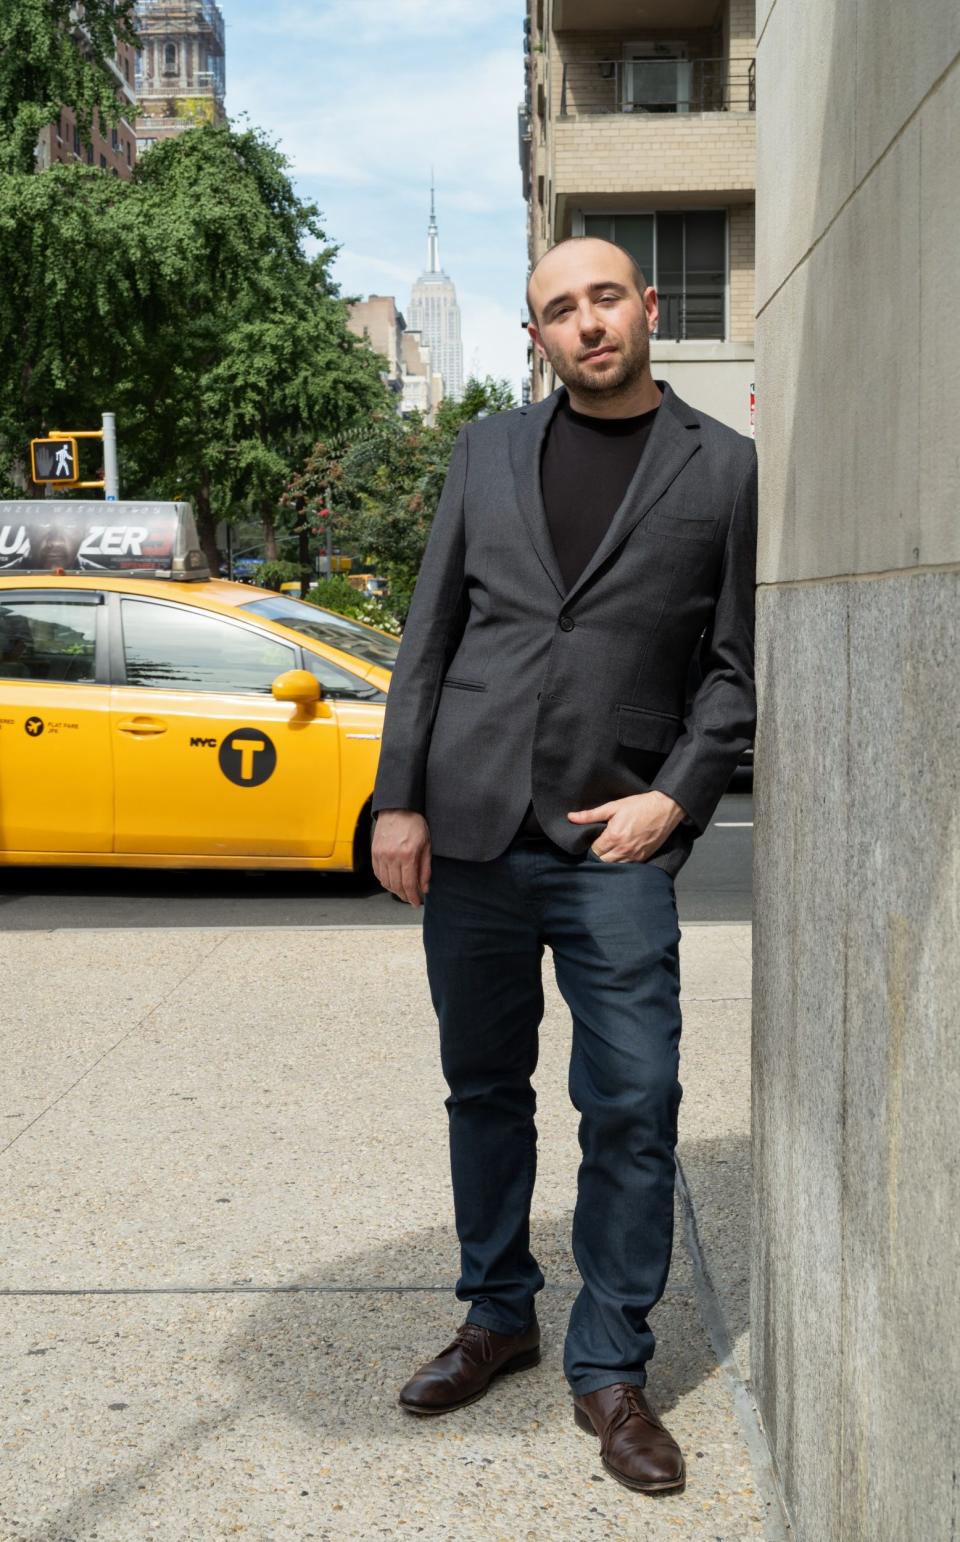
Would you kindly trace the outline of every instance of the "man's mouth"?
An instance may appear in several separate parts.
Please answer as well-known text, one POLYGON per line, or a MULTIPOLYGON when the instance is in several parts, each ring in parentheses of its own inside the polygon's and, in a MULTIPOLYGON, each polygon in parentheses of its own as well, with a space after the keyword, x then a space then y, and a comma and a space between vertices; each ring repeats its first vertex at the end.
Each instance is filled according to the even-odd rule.
POLYGON ((592 361, 606 357, 611 356, 616 352, 615 348, 609 345, 603 345, 602 347, 592 350, 585 354, 581 355, 581 362, 585 362, 592 361))

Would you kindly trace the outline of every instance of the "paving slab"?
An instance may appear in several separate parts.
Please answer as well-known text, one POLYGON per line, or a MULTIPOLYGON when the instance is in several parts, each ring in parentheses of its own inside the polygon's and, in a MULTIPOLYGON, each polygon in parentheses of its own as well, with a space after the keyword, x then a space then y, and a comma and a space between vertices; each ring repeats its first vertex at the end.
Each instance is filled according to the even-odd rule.
POLYGON ((417 1420, 396 1407, 396 1389, 427 1343, 441 1341, 449 1323, 449 1305, 438 1297, 394 1293, 215 1296, 88 1297, 16 1303, 10 1318, 19 1358, 7 1376, 5 1454, 22 1478, 0 1508, 0 1529, 9 1542, 144 1538, 165 1542, 238 1536, 365 1539, 379 1536, 551 1542, 684 1537, 709 1542, 762 1535, 761 1506, 722 1378, 690 1298, 676 1297, 659 1313, 665 1351, 658 1403, 689 1452, 691 1479, 684 1495, 652 1501, 630 1493, 605 1475, 592 1440, 574 1427, 561 1369, 561 1339, 570 1293, 557 1293, 542 1304, 547 1351, 539 1368, 498 1383, 488 1397, 451 1420, 417 1420))
MULTIPOLYGON (((630 1494, 605 1475, 589 1439, 574 1428, 561 1367, 563 1328, 578 1285, 568 1240, 579 1148, 566 1086, 570 1023, 548 968, 539 1085, 540 1166, 533 1220, 534 1247, 549 1281, 538 1306, 545 1333, 544 1362, 451 1420, 415 1421, 396 1407, 396 1389, 416 1363, 439 1346, 463 1313, 451 1294, 458 1261, 450 1211, 443 1086, 418 930, 402 927, 377 932, 310 930, 20 933, 6 955, 0 1053, 35 1098, 4 1154, 0 1279, 5 1320, 0 1533, 3 1542, 190 1542, 223 1537, 335 1539, 414 1536, 482 1542, 677 1537, 724 1542, 769 1534, 769 1494, 759 1487, 727 1372, 719 1367, 701 1314, 701 1276, 684 1244, 681 1214, 671 1284, 653 1322, 659 1338, 650 1391, 689 1455, 687 1492, 654 1501, 630 1494)), ((748 1070, 749 927, 685 927, 682 1145, 702 1237, 737 1333, 743 1330, 743 1138, 748 1070)))

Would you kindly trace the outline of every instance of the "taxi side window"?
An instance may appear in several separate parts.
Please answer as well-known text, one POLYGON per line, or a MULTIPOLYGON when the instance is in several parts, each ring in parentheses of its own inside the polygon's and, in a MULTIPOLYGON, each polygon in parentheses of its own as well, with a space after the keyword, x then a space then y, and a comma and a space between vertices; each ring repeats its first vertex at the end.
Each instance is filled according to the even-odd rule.
POLYGON ((275 677, 297 666, 295 650, 290 646, 266 637, 254 630, 189 608, 126 598, 121 603, 126 682, 134 686, 216 692, 252 692, 269 694, 275 677))
POLYGON ((28 598, 4 596, 0 606, 0 677, 52 682, 91 683, 96 680, 95 650, 98 606, 86 600, 28 598))
POLYGON ((386 699, 385 693, 362 678, 351 674, 321 656, 313 654, 303 649, 304 667, 314 673, 321 685, 325 697, 349 700, 382 701, 386 699))

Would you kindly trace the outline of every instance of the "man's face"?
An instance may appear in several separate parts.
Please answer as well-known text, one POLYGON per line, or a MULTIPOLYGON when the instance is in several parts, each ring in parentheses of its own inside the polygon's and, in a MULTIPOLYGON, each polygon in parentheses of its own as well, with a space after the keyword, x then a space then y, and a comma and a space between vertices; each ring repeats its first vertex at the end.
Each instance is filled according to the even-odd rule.
POLYGON ((70 523, 66 520, 62 523, 51 523, 41 527, 31 553, 32 565, 42 568, 72 567, 75 563, 84 531, 83 525, 70 523))
POLYGON ((657 322, 656 291, 650 286, 641 294, 637 290, 634 270, 626 255, 604 241, 582 240, 560 247, 543 258, 530 282, 531 311, 537 319, 528 330, 565 385, 575 393, 606 399, 632 387, 649 366, 649 331, 657 322))

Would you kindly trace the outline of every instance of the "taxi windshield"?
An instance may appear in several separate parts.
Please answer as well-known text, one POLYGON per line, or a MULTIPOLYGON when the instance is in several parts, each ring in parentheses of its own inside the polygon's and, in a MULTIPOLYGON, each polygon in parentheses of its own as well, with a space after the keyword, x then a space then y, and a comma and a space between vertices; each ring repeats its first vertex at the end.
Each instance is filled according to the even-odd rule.
POLYGON ((396 660, 399 642, 357 622, 306 602, 280 595, 256 600, 241 607, 244 611, 279 622, 311 639, 339 649, 367 662, 392 671, 396 660))

